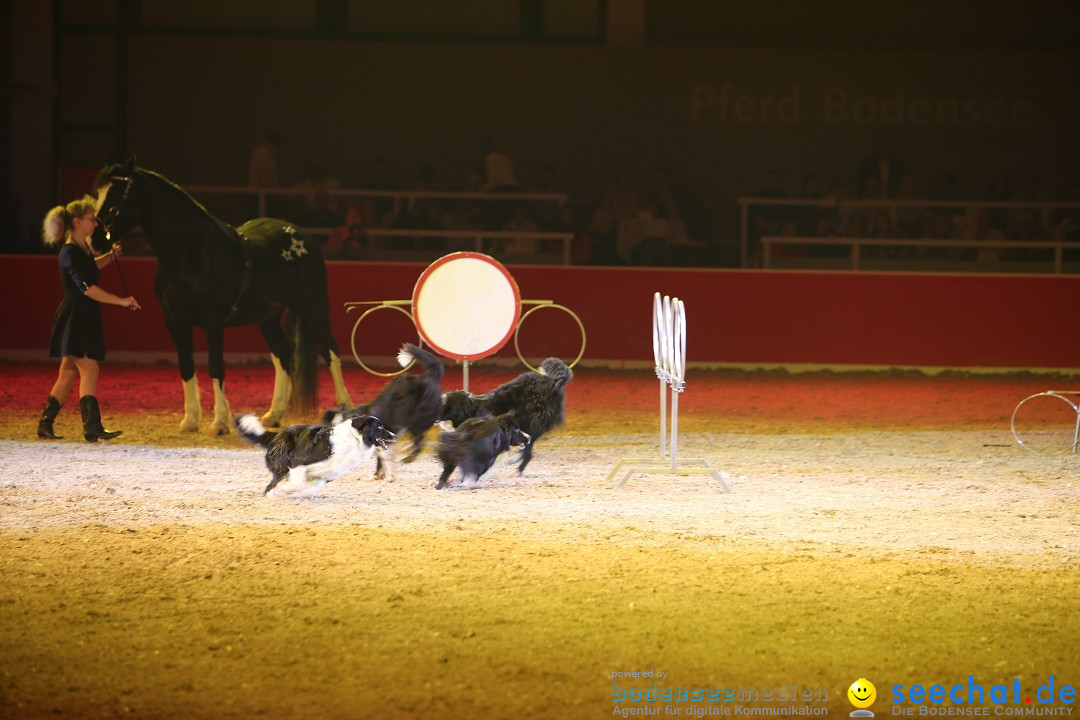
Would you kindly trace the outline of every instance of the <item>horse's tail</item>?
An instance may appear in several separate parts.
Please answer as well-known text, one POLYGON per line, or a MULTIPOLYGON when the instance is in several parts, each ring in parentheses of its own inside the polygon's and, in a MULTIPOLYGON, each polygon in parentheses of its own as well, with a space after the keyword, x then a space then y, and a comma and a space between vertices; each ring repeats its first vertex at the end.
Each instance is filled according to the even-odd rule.
POLYGON ((290 376, 292 391, 289 402, 291 413, 307 416, 317 410, 318 380, 318 364, 317 343, 313 329, 299 311, 291 310, 287 313, 285 331, 292 345, 292 359, 290 376))

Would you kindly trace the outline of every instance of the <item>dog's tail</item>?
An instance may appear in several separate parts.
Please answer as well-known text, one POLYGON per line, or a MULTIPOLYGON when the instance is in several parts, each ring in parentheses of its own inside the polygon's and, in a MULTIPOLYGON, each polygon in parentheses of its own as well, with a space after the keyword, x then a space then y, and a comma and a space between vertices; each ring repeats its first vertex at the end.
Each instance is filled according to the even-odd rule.
POLYGON ((321 420, 321 424, 326 425, 334 425, 341 421, 344 417, 346 412, 346 406, 342 405, 335 408, 327 409, 323 414, 321 420))
POLYGON ((554 382, 556 389, 561 389, 573 378, 573 373, 570 369, 561 359, 554 357, 549 357, 542 362, 540 368, 541 373, 549 378, 554 382))
POLYGON ((421 363, 425 368, 425 376, 437 383, 441 383, 444 371, 441 361, 434 355, 410 343, 404 343, 396 358, 402 367, 406 367, 414 360, 421 363))
POLYGON ((277 433, 273 431, 267 431, 255 415, 248 414, 239 416, 234 420, 239 434, 250 442, 267 448, 277 433))

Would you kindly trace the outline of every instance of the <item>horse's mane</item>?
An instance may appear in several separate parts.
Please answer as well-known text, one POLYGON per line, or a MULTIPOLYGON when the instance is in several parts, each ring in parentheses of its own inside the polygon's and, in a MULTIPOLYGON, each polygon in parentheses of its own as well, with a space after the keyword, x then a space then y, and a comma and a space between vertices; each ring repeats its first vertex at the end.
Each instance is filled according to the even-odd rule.
MULTIPOLYGON (((233 228, 217 218, 200 203, 177 184, 157 172, 143 168, 135 168, 135 174, 168 191, 177 196, 181 203, 189 205, 198 214, 212 222, 228 235, 235 235, 233 228)), ((108 183, 112 182, 112 176, 120 172, 122 167, 119 163, 104 167, 98 174, 93 185, 95 193, 108 183)))

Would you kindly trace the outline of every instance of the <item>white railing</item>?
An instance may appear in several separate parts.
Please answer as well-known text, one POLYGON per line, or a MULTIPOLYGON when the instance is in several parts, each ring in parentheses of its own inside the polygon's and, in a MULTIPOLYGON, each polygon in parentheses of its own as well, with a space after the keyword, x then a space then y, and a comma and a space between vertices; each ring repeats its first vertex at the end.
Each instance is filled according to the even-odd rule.
MULTIPOLYGON (((473 241, 473 249, 477 252, 484 252, 484 239, 562 240, 561 265, 571 265, 571 245, 575 235, 571 233, 554 232, 461 230, 363 228, 364 235, 371 238, 433 238, 469 240, 473 241)), ((304 234, 315 237, 327 237, 333 228, 323 228, 310 227, 301 229, 304 234)), ((522 255, 533 260, 544 257, 545 253, 536 251, 522 255)), ((496 253, 513 261, 514 253, 504 253, 496 253)))
MULTIPOLYGON (((508 192, 504 193, 461 191, 384 190, 339 189, 323 191, 327 196, 343 200, 369 198, 394 200, 396 213, 403 201, 410 204, 422 199, 441 200, 474 201, 497 203, 512 201, 536 203, 554 203, 561 207, 568 201, 567 193, 508 192)), ((372 238, 435 238, 471 240, 476 251, 481 252, 486 239, 562 240, 561 263, 570 265, 573 234, 560 232, 422 229, 372 227, 364 224, 363 233, 372 238)), ((186 192, 201 199, 214 196, 224 196, 257 199, 257 216, 266 216, 268 197, 287 198, 307 201, 312 191, 299 188, 261 188, 208 185, 187 185, 186 192)), ((328 237, 333 227, 305 227, 303 232, 314 237, 328 237)), ((518 253, 519 259, 535 261, 544 258, 544 253, 526 254, 518 253)), ((506 260, 515 261, 514 253, 505 253, 506 260)), ((390 258, 394 258, 395 252, 384 253, 390 258)), ((427 253, 410 253, 418 257, 427 253)))
POLYGON ((749 219, 751 206, 774 207, 808 207, 824 209, 834 209, 843 214, 845 210, 863 208, 888 208, 894 228, 897 220, 897 211, 902 208, 962 208, 1035 209, 1040 211, 1043 228, 1050 228, 1051 212, 1058 209, 1080 210, 1080 203, 1070 202, 1024 201, 938 200, 854 199, 837 200, 817 198, 813 199, 739 197, 738 201, 740 209, 740 254, 742 267, 747 267, 749 252, 749 219))
MULTIPOLYGON (((1077 265, 1080 269, 1080 242, 1052 241, 1009 241, 1005 240, 899 239, 839 238, 765 236, 761 238, 763 268, 769 269, 775 266, 774 249, 778 246, 838 246, 851 248, 846 260, 852 271, 866 269, 864 247, 891 248, 940 248, 965 250, 1004 249, 1023 251, 1042 249, 1051 249, 1053 254, 1053 274, 1061 274, 1065 271, 1064 260, 1064 250, 1076 250, 1078 254, 1077 265)), ((899 264, 895 259, 883 258, 873 258, 876 264, 888 263, 899 264)), ((918 261, 924 264, 923 270, 932 269, 926 266, 935 263, 933 257, 918 261)), ((985 271, 991 268, 986 262, 980 262, 979 271, 985 271)), ((830 258, 833 262, 844 261, 843 257, 830 258)), ((1033 264, 1038 261, 1025 261, 1033 264)))
MULTIPOLYGON (((513 200, 535 202, 555 202, 562 206, 568 199, 567 193, 550 193, 516 192, 501 193, 460 191, 381 190, 349 189, 321 190, 329 197, 345 199, 354 198, 381 198, 413 202, 420 199, 470 200, 501 202, 513 200)), ((223 195, 244 196, 258 198, 258 216, 265 216, 268 197, 291 197, 299 199, 307 199, 312 191, 298 188, 260 188, 229 186, 189 185, 184 189, 192 195, 223 195)))

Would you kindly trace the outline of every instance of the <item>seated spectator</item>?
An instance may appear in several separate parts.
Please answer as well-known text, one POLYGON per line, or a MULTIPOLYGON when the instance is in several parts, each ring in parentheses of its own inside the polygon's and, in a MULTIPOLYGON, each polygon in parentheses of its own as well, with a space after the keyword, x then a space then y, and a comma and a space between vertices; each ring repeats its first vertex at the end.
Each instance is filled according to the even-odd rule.
POLYGON ((339 211, 339 198, 335 193, 341 190, 340 184, 337 180, 326 176, 324 159, 320 156, 314 155, 309 158, 306 177, 293 185, 292 189, 303 193, 303 197, 299 199, 299 205, 294 216, 298 224, 308 227, 332 227, 341 224, 343 219, 339 211))
MULTIPOLYGON (((539 225, 531 215, 531 209, 528 203, 522 202, 514 205, 512 217, 503 225, 502 230, 510 232, 533 233, 540 231, 539 225)), ((532 254, 536 252, 537 239, 533 237, 516 237, 503 239, 494 245, 498 250, 513 254, 532 254)))
POLYGON ((517 192, 518 184, 513 163, 509 156, 497 149, 491 137, 485 136, 481 141, 481 150, 483 157, 484 181, 480 190, 486 192, 517 192))
MULTIPOLYGON (((836 209, 829 207, 819 211, 815 227, 812 236, 827 239, 838 238, 842 236, 840 217, 836 209)), ((812 256, 824 258, 848 257, 848 249, 841 245, 818 245, 812 247, 812 256)))
MULTIPOLYGON (((1034 224, 1039 226, 1041 233, 1044 226, 1042 220, 1043 208, 1037 205, 1029 207, 1018 206, 1009 208, 1007 219, 1006 234, 1012 238, 1025 232, 1031 232, 1034 228, 1029 226, 1034 219, 1034 224), (1023 229, 1016 226, 1019 224, 1025 224, 1023 229), (1031 214, 1035 217, 1027 217, 1031 214)), ((1047 198, 1042 189, 1039 177, 1033 173, 1028 173, 1022 180, 1019 186, 1012 196, 1011 201, 1017 203, 1027 202, 1038 203, 1046 202, 1047 198)))
POLYGON ((842 233, 843 237, 850 238, 861 238, 866 237, 866 228, 867 224, 865 216, 860 212, 855 211, 849 214, 845 221, 844 227, 842 233))
MULTIPOLYGON (((993 202, 1008 202, 1012 200, 1014 193, 1011 179, 1006 172, 998 172, 992 177, 988 186, 981 199, 993 202)), ((1008 207, 991 207, 989 224, 1004 234, 1008 228, 1008 207)))
MULTIPOLYGON (((1018 241, 1039 241, 1049 239, 1040 221, 1041 210, 1036 208, 1018 208, 1009 211, 1015 215, 1010 227, 1008 239, 1018 241)), ((1051 253, 1049 250, 1032 249, 1011 250, 1006 254, 1008 260, 1031 261, 1049 257, 1051 253)))
MULTIPOLYGON (((958 175, 953 170, 945 170, 938 177, 936 185, 930 194, 930 199, 937 201, 958 201, 963 199, 958 175)), ((954 218, 962 215, 965 211, 964 205, 958 203, 954 206, 937 206, 937 214, 947 214, 954 218)))
MULTIPOLYGON (((483 228, 480 219, 482 212, 477 205, 463 201, 454 203, 449 214, 443 216, 441 220, 441 228, 449 230, 479 230, 483 228)), ((446 238, 446 250, 450 252, 476 250, 475 238, 455 238, 446 238)))
MULTIPOLYGON (((985 206, 970 206, 959 223, 958 232, 958 238, 965 240, 1004 240, 1005 236, 1002 232, 991 224, 991 209, 985 206)), ((972 248, 964 250, 964 258, 981 262, 994 262, 1000 259, 1002 249, 994 247, 986 248, 972 248)))
POLYGON ((907 174, 906 164, 894 154, 891 139, 885 137, 879 137, 875 143, 875 152, 861 161, 858 167, 856 179, 858 196, 862 198, 868 197, 866 185, 868 179, 873 178, 877 180, 882 193, 887 197, 893 197, 897 192, 900 180, 907 174))
MULTIPOLYGON (((537 200, 532 203, 532 214, 542 230, 551 230, 559 224, 560 204, 557 200, 537 200)), ((554 186, 554 168, 549 165, 543 165, 538 169, 535 185, 530 191, 536 193, 558 193, 554 186)))
MULTIPOLYGON (((749 259, 751 266, 760 266, 760 240, 763 236, 778 236, 786 222, 796 217, 798 208, 788 205, 761 205, 751 204, 747 218, 749 225, 749 259)), ((765 175, 763 184, 752 193, 752 197, 766 199, 785 199, 790 196, 783 188, 782 176, 777 169, 770 169, 765 175)))
MULTIPOLYGON (((376 158, 371 165, 369 179, 362 185, 365 190, 396 190, 388 162, 382 158, 376 158)), ((375 201, 378 225, 385 227, 390 227, 394 226, 400 213, 401 203, 397 198, 387 197, 377 197, 375 201)))
MULTIPOLYGON (((868 238, 884 240, 895 237, 891 212, 887 208, 870 208, 870 220, 867 234, 868 238)), ((863 253, 869 257, 886 258, 899 258, 905 254, 901 251, 907 249, 891 246, 867 246, 863 253)))
MULTIPOLYGON (((813 235, 816 229, 817 219, 821 207, 806 205, 795 207, 793 216, 797 223, 801 234, 805 236, 813 235)), ((798 198, 804 200, 825 199, 825 192, 821 179, 816 173, 807 173, 803 175, 798 198)))
POLYGON ((913 177, 909 175, 901 179, 896 196, 896 200, 905 202, 896 207, 895 222, 894 230, 897 237, 914 238, 920 236, 922 209, 908 202, 918 200, 915 182, 913 177))
MULTIPOLYGON (((1057 241, 1080 241, 1080 207, 1060 208, 1055 212, 1053 225, 1050 230, 1050 238, 1057 241)), ((1080 205, 1080 182, 1073 182, 1070 187, 1067 197, 1066 202, 1080 205)))
POLYGON ((598 206, 593 212, 589 227, 590 241, 590 257, 593 263, 608 265, 615 265, 623 263, 616 250, 617 235, 620 222, 625 220, 639 218, 641 207, 635 188, 633 176, 629 173, 624 172, 619 174, 612 188, 606 193, 598 206))
POLYGON ((355 203, 349 205, 345 215, 344 224, 332 230, 323 249, 325 258, 336 260, 359 260, 370 259, 372 254, 372 245, 371 240, 364 230, 363 213, 361 204, 355 203))
MULTIPOLYGON (((559 209, 559 216, 557 224, 550 230, 553 232, 570 233, 574 236, 571 240, 570 263, 576 265, 589 264, 590 239, 588 233, 584 232, 577 219, 577 214, 571 206, 564 204, 559 209)), ((563 251, 563 241, 558 239, 545 241, 544 252, 561 255, 563 251)))

